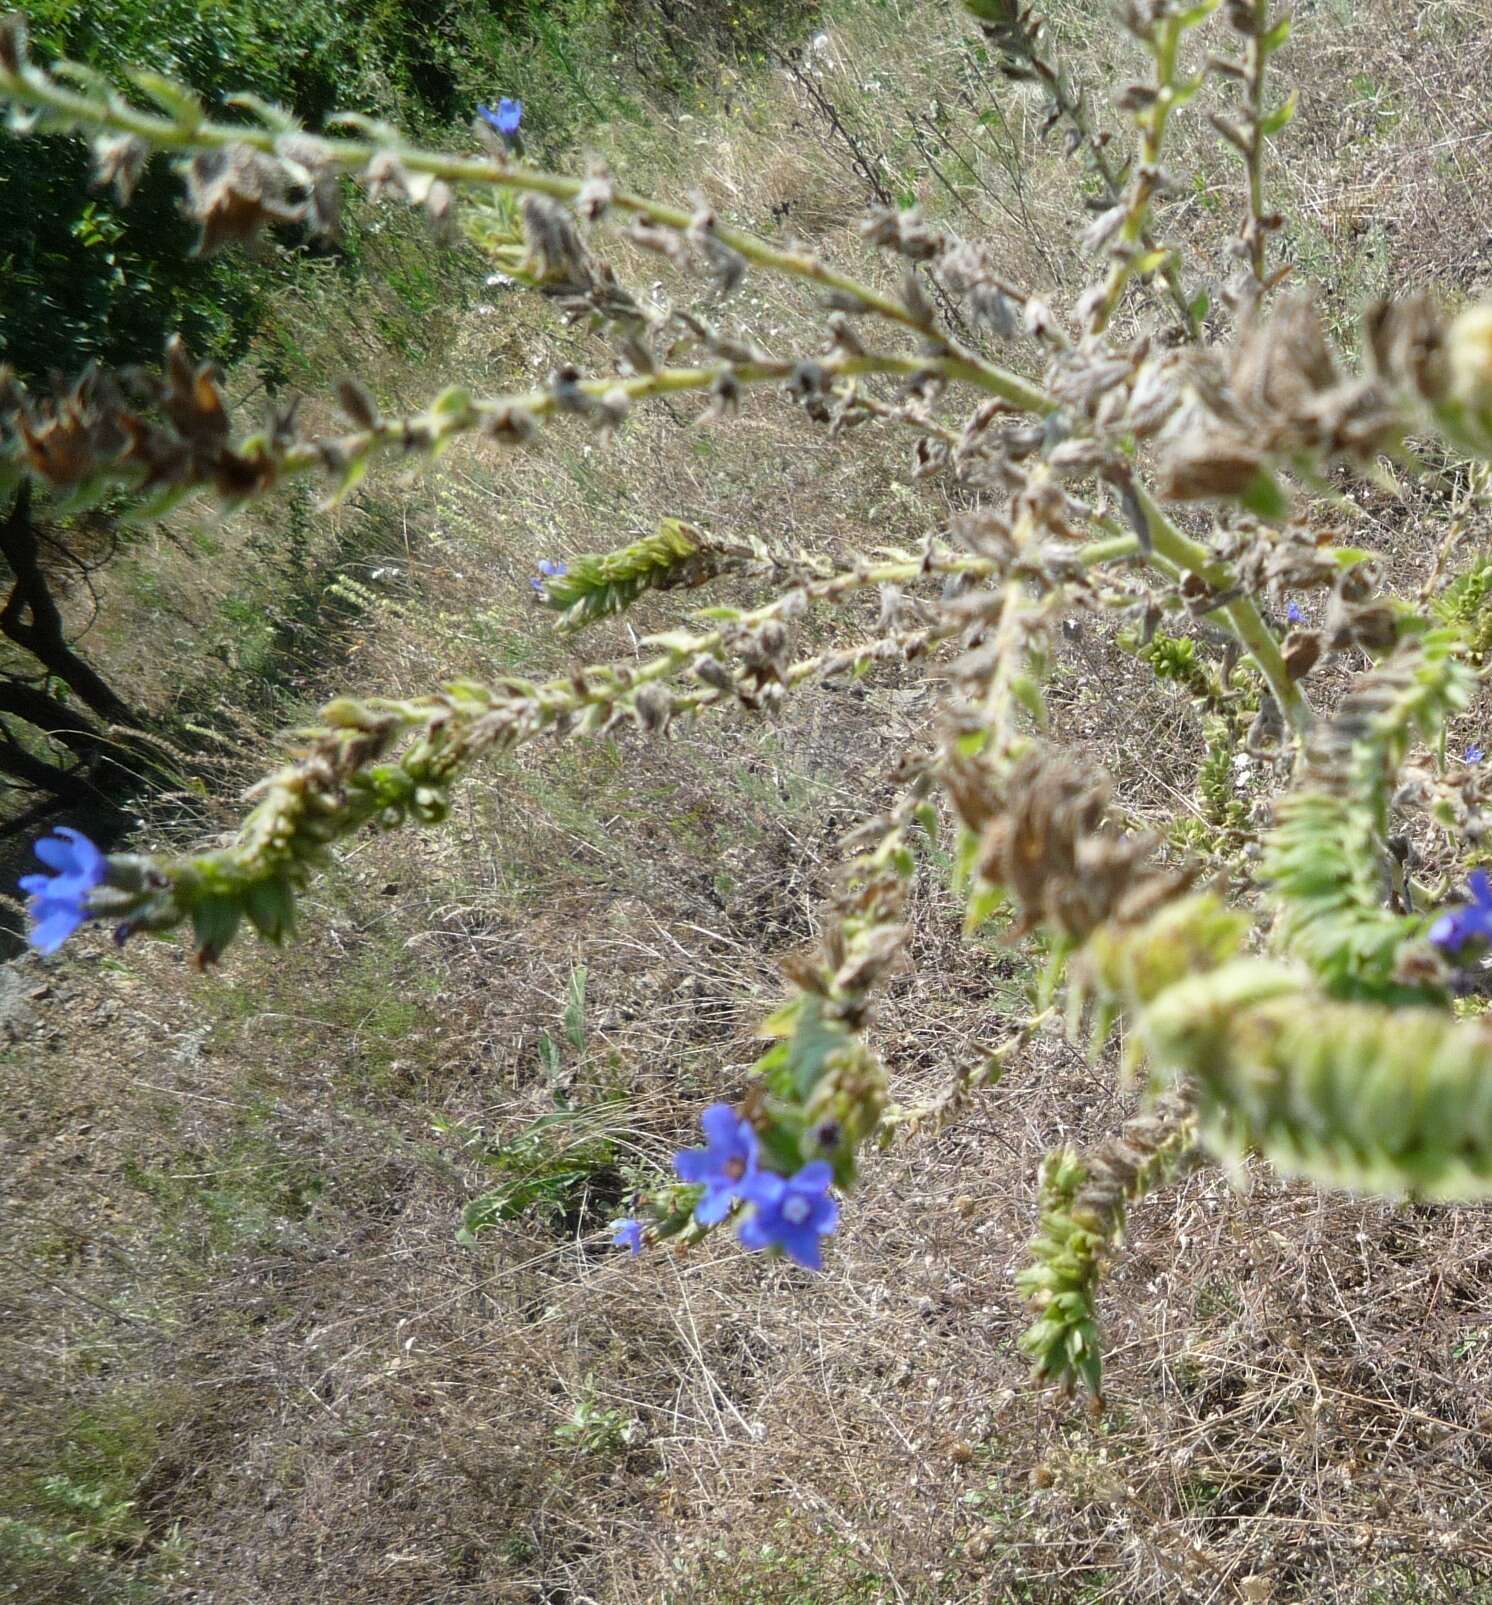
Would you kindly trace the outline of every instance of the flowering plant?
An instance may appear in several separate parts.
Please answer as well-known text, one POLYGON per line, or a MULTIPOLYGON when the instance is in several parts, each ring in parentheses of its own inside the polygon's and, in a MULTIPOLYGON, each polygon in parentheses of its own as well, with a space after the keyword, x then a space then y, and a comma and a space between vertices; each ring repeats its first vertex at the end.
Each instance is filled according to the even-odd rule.
POLYGON ((1450 894, 1482 833, 1486 777, 1444 761, 1445 739, 1477 688, 1472 636, 1489 565, 1442 573, 1413 600, 1385 591, 1384 564, 1324 521, 1343 478, 1412 463, 1411 437, 1474 460, 1492 456, 1492 308, 1446 316, 1422 297, 1369 307, 1357 363, 1334 352, 1309 295, 1287 295, 1265 191, 1270 144, 1294 113, 1266 77, 1289 23, 1255 0, 1133 0, 1125 15, 1150 77, 1123 90, 1134 159, 1121 162, 1056 64, 1036 12, 994 0, 968 6, 1000 71, 1036 86, 1086 162, 1100 205, 1081 240, 1094 272, 1074 304, 1058 307, 1000 273, 989 247, 887 204, 862 229, 894 269, 894 290, 730 225, 702 201, 683 209, 629 191, 602 168, 574 178, 519 161, 520 101, 478 108, 478 153, 424 149, 383 124, 345 117, 350 134, 308 133, 274 108, 245 100, 251 122, 215 122, 182 87, 141 77, 151 111, 95 80, 33 62, 21 23, 0 24, 0 91, 18 125, 76 132, 92 142, 99 176, 126 193, 157 151, 175 156, 207 251, 288 223, 329 231, 347 189, 420 207, 444 230, 459 222, 501 269, 611 340, 610 372, 558 368, 542 382, 484 398, 455 385, 410 417, 386 418, 355 380, 339 388, 346 428, 318 436, 283 408, 260 431, 235 430, 218 379, 174 344, 160 378, 125 389, 96 373, 55 394, 0 397, 0 471, 78 503, 115 493, 158 507, 204 492, 232 507, 313 475, 343 495, 387 457, 436 457, 461 434, 519 447, 562 419, 609 439, 649 400, 694 396, 707 417, 728 421, 749 388, 772 387, 832 433, 906 431, 916 478, 945 477, 954 513, 904 541, 838 562, 675 518, 623 548, 541 559, 531 587, 567 633, 622 612, 647 592, 693 591, 729 578, 766 596, 751 606, 721 601, 649 640, 637 660, 577 664, 557 678, 457 681, 419 698, 337 698, 305 729, 228 846, 172 857, 105 856, 73 830, 37 846, 52 875, 28 877, 35 945, 51 953, 88 917, 110 918, 120 938, 190 926, 196 963, 211 966, 248 924, 274 944, 291 936, 304 888, 354 831, 441 823, 469 766, 545 734, 576 741, 628 725, 655 736, 722 712, 769 713, 803 685, 924 661, 937 663, 937 709, 893 776, 888 805, 855 824, 823 941, 794 964, 745 1099, 704 1113, 705 1147, 684 1150, 612 1236, 631 1252, 735 1222, 740 1242, 816 1270, 867 1152, 957 1118, 1039 1032, 1063 1025, 1098 1057, 1122 1018, 1130 1067, 1144 1070, 1146 1107, 1107 1143, 1049 1156, 1024 1290, 1034 1318, 1023 1344, 1041 1378, 1101 1387, 1096 1286, 1135 1199, 1200 1162, 1257 1156, 1319 1184, 1446 1200, 1492 1195, 1492 1039, 1461 1003, 1492 927, 1492 890, 1479 869, 1465 905, 1450 894), (940 842, 971 933, 998 919, 1005 939, 1035 941, 1047 965, 1025 1017, 1000 1019, 931 1103, 898 1103, 869 1029, 876 992, 908 959, 905 902, 940 842), (1166 840, 1133 829, 1102 776, 1063 748, 1053 666, 1066 639, 1113 624, 1115 637, 1207 713, 1195 815, 1166 840), (1231 278, 1215 305, 1166 231, 1168 137, 1192 100, 1224 94, 1212 121, 1243 171, 1231 278), (819 338, 773 351, 729 323, 729 300, 751 273, 801 281, 815 298, 819 338), (706 284, 710 308, 656 307, 599 254, 608 224, 706 284), (877 623, 806 645, 802 621, 878 599, 877 623), (1238 809, 1227 779, 1240 765, 1268 772, 1268 807, 1238 809), (1189 48, 1202 28, 1219 34, 1213 54, 1189 48))

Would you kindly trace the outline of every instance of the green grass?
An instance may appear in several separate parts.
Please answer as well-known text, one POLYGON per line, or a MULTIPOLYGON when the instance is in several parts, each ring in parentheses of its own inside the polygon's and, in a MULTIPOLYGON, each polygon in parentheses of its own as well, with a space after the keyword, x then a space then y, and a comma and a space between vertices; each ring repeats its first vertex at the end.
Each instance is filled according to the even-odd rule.
POLYGON ((0 1590, 15 1600, 66 1599, 123 1605, 155 1598, 160 1584, 185 1562, 186 1550, 174 1528, 157 1526, 143 1499, 166 1458, 169 1433, 190 1411, 187 1391, 156 1383, 148 1389, 124 1388, 103 1394, 91 1405, 71 1409, 58 1419, 48 1458, 21 1468, 12 1453, 0 1486, 0 1590))

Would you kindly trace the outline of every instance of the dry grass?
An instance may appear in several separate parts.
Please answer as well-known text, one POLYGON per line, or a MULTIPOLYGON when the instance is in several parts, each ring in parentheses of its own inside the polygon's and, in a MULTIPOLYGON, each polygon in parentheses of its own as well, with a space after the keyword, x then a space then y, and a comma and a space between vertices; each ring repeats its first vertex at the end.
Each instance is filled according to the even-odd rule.
MULTIPOLYGON (((1015 1294, 1043 1151, 1110 1131, 1127 1106, 1109 1070, 1044 1037, 959 1127, 872 1164, 817 1281, 714 1242, 689 1255, 617 1256, 601 1230, 634 1178, 662 1169, 706 1102, 742 1091, 780 959, 812 937, 842 829, 886 801, 885 774, 926 711, 922 681, 897 675, 804 694, 780 721, 703 723, 658 746, 635 736, 504 759, 467 788, 445 830, 358 841, 310 898, 305 939, 289 958, 238 947, 217 976, 193 977, 174 948, 84 942, 61 963, 19 962, 7 987, 5 1170, 14 1244, 3 1279, 10 1454, 0 1476, 0 1598, 245 1605, 491 1601, 836 1605, 842 1601, 1442 1602, 1492 1599, 1492 1216, 1484 1209, 1395 1209, 1207 1171, 1139 1208, 1108 1289, 1109 1411, 1099 1420, 1028 1388, 1013 1342, 1025 1319, 1015 1294), (535 1210, 458 1246, 461 1209, 493 1181, 482 1155, 564 1104, 594 1112, 608 1155, 556 1218, 535 1210), (578 965, 588 970, 586 1045, 545 1064, 578 965)), ((905 441, 828 440, 776 398, 761 397, 729 429, 694 430, 684 403, 638 417, 612 448, 560 430, 523 458, 453 457, 437 477, 379 488, 350 517, 380 518, 394 539, 341 570, 368 593, 339 623, 340 664, 326 670, 308 639, 301 694, 423 690, 439 677, 566 662, 526 592, 537 558, 615 544, 667 514, 821 551, 915 537, 946 514, 952 491, 903 481, 905 441)), ((1410 35, 1392 2, 1311 8, 1292 59, 1307 98, 1286 146, 1296 249, 1347 307, 1375 282, 1485 285, 1489 228, 1486 21, 1472 5, 1429 6, 1410 35)), ((893 194, 904 181, 962 228, 991 227, 1010 276, 1075 288, 1082 268, 1063 243, 1082 199, 1023 92, 995 86, 1010 133, 972 126, 981 76, 950 5, 849 6, 807 69, 893 194), (951 109, 938 126, 976 176, 953 195, 931 179, 912 121, 940 95, 951 109)), ((851 220, 868 196, 845 143, 790 77, 729 86, 732 114, 617 134, 628 173, 680 194, 698 162, 716 204, 759 228, 819 235, 836 258, 863 261, 851 220)), ((900 1099, 936 1090, 961 1052, 1025 1010, 1026 960, 958 937, 959 911, 935 878, 918 891, 913 957, 872 1027, 900 1099)), ((1192 789, 1197 716, 1102 637, 1072 646, 1055 689, 1067 726, 1140 808, 1162 816, 1192 789)), ((486 388, 602 349, 503 290, 452 330, 448 369, 486 388)), ((1433 551, 1442 505, 1364 498, 1364 522, 1412 584, 1433 551)), ((1184 151, 1203 179, 1176 210, 1219 272, 1234 202, 1209 137, 1184 151)), ((746 320, 774 345, 807 335, 808 312, 747 285, 746 320)), ((1057 22, 1096 80, 1104 75, 1112 29, 1073 6, 1057 22)), ((667 597, 585 642, 601 659, 676 613, 667 597)), ((386 396, 414 399, 429 376, 391 368, 371 375, 386 396)), ((159 652, 126 671, 166 688, 159 652)), ((619 262, 646 284, 652 260, 619 262)))

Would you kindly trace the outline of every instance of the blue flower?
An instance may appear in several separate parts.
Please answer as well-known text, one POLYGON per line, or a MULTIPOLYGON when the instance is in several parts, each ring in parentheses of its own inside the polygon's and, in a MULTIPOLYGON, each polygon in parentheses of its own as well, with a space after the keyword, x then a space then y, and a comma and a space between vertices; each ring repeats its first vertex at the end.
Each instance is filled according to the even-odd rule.
POLYGON ((28 934, 29 943, 44 953, 54 953, 89 916, 87 901, 89 891, 105 882, 109 861, 83 833, 64 825, 53 836, 40 838, 33 847, 37 857, 53 872, 50 876, 38 874, 21 877, 20 889, 28 895, 32 926, 28 934))
POLYGON ((502 97, 495 111, 482 103, 477 105, 477 115, 503 137, 505 141, 510 140, 519 132, 523 110, 523 101, 502 97))
POLYGON ((700 1121, 708 1142, 705 1148, 684 1150, 675 1155, 675 1169, 685 1182, 705 1186, 705 1191, 696 1208, 693 1218, 702 1225, 714 1225, 724 1219, 737 1200, 748 1196, 760 1176, 757 1166, 759 1146, 754 1128, 729 1105, 721 1103, 706 1110, 700 1121))
POLYGON ((564 576, 568 571, 567 565, 559 561, 544 559, 538 563, 539 576, 532 578, 530 583, 535 592, 544 592, 546 580, 564 576))
POLYGON ((641 1254, 643 1246, 643 1226, 637 1219, 620 1219, 611 1223, 614 1230, 612 1242, 615 1247, 628 1247, 634 1255, 641 1254))
POLYGON ((1435 921, 1428 934, 1431 942, 1448 954, 1457 954, 1470 942, 1492 942, 1492 884, 1484 871, 1478 870, 1469 875, 1469 884, 1473 900, 1469 906, 1450 911, 1435 921))
POLYGON ((808 1162, 790 1179, 763 1172, 756 1177, 750 1192, 755 1211, 742 1222, 738 1235, 743 1245, 751 1249, 779 1247, 796 1263, 815 1272, 821 1268, 820 1238, 834 1232, 838 1223, 838 1204, 826 1193, 832 1179, 831 1167, 824 1159, 808 1162))
POLYGON ((1292 601, 1287 605, 1286 616, 1289 623, 1294 624, 1299 624, 1303 622, 1305 616, 1303 611, 1298 604, 1292 601))
POLYGON ((1467 765, 1475 765, 1480 763, 1485 756, 1484 750, 1480 745, 1472 744, 1465 750, 1464 761, 1467 765))

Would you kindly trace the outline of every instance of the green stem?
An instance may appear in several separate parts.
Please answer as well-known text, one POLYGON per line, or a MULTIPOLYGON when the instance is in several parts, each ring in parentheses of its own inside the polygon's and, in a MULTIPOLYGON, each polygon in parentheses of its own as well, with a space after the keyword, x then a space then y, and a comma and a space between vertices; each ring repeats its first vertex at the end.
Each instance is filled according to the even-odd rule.
MULTIPOLYGON (((1290 678, 1277 641, 1251 599, 1242 596, 1218 609, 1217 613, 1253 659, 1299 743, 1303 743, 1313 721, 1312 710, 1298 684, 1290 678)), ((1147 519, 1154 553, 1219 592, 1233 589, 1235 578, 1229 569, 1173 524, 1148 491, 1136 481, 1134 490, 1147 519)))
MULTIPOLYGON (((344 436, 295 445, 281 457, 277 471, 285 478, 328 466, 328 454, 346 461, 362 460, 388 450, 439 449, 450 439, 517 414, 536 419, 567 410, 567 397, 577 394, 595 403, 619 390, 630 401, 691 391, 707 391, 723 379, 746 385, 788 381, 801 366, 794 360, 764 360, 741 363, 722 362, 706 366, 665 368, 624 379, 604 378, 578 381, 570 392, 541 388, 478 400, 455 390, 417 417, 382 421, 375 427, 344 436)), ((975 385, 1020 410, 1048 414, 1057 406, 1041 389, 1015 376, 954 356, 901 356, 865 354, 824 358, 817 364, 828 380, 876 373, 909 377, 930 374, 975 385)))
POLYGON ((1100 302, 1093 315, 1091 328, 1094 335, 1104 332, 1117 309, 1124 290, 1133 275, 1136 255, 1147 239, 1151 202, 1158 183, 1167 120, 1178 99, 1175 83, 1177 53, 1183 30, 1181 20, 1173 17, 1160 20, 1150 44, 1156 65, 1154 101, 1134 119, 1141 138, 1141 148, 1127 209, 1100 302))
MULTIPOLYGON (((1087 113, 1083 92, 1073 93, 1060 71, 1041 54, 1038 37, 1042 21, 1028 12, 999 36, 1010 50, 1036 74, 1058 114, 1065 117, 1079 137, 1089 161, 1104 188, 1108 203, 1117 205, 1120 199, 1119 176, 1105 143, 1096 136, 1087 113)), ((1186 296, 1175 257, 1169 254, 1161 271, 1168 292, 1191 341, 1199 339, 1201 331, 1199 320, 1186 296)), ((1138 232, 1139 243, 1147 253, 1155 249, 1155 239, 1142 219, 1138 232)))

